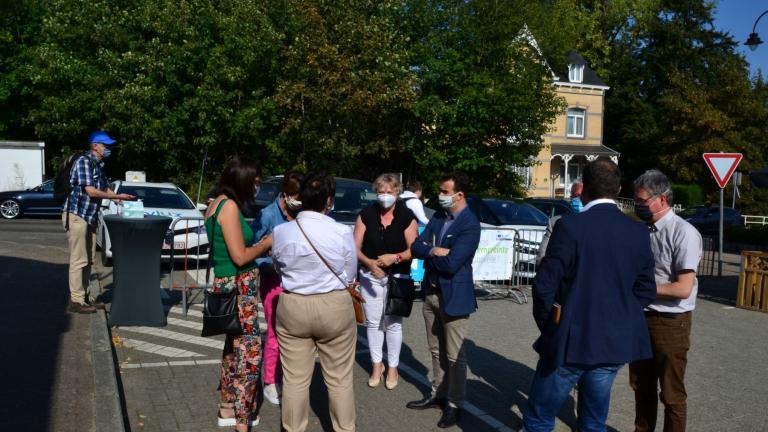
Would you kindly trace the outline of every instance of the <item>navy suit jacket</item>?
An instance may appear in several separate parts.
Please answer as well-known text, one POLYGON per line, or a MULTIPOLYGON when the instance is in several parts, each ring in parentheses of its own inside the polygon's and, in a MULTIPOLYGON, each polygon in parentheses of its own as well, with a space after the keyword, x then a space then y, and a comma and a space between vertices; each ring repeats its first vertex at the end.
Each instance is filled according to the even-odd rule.
POLYGON ((652 351, 643 309, 655 299, 654 258, 651 250, 649 231, 646 226, 624 215, 613 203, 597 204, 585 212, 564 216, 556 223, 546 252, 533 283, 533 316, 542 334, 534 345, 544 365, 555 369, 565 363, 591 365, 606 363, 620 364, 652 357, 652 351), (553 302, 563 305, 559 325, 552 318, 553 302))
POLYGON ((480 222, 467 206, 456 218, 447 230, 442 239, 438 239, 447 217, 446 212, 438 211, 430 220, 423 231, 414 242, 411 247, 412 255, 416 258, 424 260, 425 274, 422 284, 422 294, 426 291, 430 277, 437 276, 442 294, 445 313, 450 316, 461 316, 470 314, 477 309, 477 303, 475 298, 473 278, 472 263, 480 238, 480 222), (451 249, 450 254, 444 257, 430 256, 430 250, 435 246, 451 249))

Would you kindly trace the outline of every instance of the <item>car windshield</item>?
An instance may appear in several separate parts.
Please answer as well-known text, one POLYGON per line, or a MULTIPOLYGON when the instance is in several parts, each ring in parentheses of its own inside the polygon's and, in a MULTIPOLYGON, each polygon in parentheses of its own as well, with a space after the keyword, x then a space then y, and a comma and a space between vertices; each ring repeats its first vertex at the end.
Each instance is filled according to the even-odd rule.
POLYGON ((508 201, 493 199, 483 199, 483 201, 497 217, 502 225, 547 225, 548 219, 544 213, 532 206, 527 204, 521 204, 508 201))
POLYGON ((377 199, 377 195, 372 188, 372 184, 367 182, 342 179, 336 179, 336 190, 334 202, 334 212, 340 214, 352 214, 357 215, 363 208, 375 203, 377 199))
POLYGON ((266 180, 262 183, 260 187, 259 192, 255 197, 255 202, 258 208, 264 207, 270 204, 274 200, 278 193, 280 189, 282 182, 282 178, 274 178, 266 180))
POLYGON ((178 189, 128 185, 122 185, 119 189, 119 193, 127 193, 133 195, 142 200, 145 208, 183 209, 185 210, 196 209, 195 205, 181 192, 178 189))

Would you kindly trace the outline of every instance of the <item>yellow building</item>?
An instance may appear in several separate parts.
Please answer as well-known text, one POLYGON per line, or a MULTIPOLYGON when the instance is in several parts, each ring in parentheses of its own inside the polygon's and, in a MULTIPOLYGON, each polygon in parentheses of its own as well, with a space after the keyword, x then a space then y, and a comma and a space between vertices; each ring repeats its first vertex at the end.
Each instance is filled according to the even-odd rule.
POLYGON ((568 198, 571 184, 580 177, 586 163, 601 156, 609 157, 618 164, 619 153, 603 145, 604 95, 609 88, 586 63, 578 53, 571 51, 568 55, 568 70, 561 73, 553 72, 553 78, 557 93, 566 100, 567 108, 556 120, 550 132, 544 136, 544 146, 531 167, 523 169, 517 168, 528 187, 528 197, 559 197, 568 198))

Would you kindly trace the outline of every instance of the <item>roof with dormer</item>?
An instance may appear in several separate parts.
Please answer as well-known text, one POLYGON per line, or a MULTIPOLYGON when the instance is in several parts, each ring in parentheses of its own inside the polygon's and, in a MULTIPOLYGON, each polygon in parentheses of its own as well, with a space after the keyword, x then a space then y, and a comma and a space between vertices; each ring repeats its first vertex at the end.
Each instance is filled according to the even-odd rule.
POLYGON ((565 84, 598 86, 607 88, 607 85, 588 64, 584 58, 575 51, 572 50, 567 53, 568 62, 568 68, 570 65, 583 66, 582 82, 573 82, 569 81, 569 76, 568 69, 558 74, 555 79, 556 82, 565 84))

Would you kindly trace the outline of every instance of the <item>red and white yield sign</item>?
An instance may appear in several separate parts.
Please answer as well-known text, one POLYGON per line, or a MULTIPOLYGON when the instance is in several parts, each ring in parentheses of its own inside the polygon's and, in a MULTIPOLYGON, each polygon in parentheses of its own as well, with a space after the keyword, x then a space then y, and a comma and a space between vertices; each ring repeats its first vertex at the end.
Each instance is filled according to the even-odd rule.
POLYGON ((743 155, 740 153, 704 153, 703 157, 720 188, 725 188, 726 185, 742 159, 743 155))

